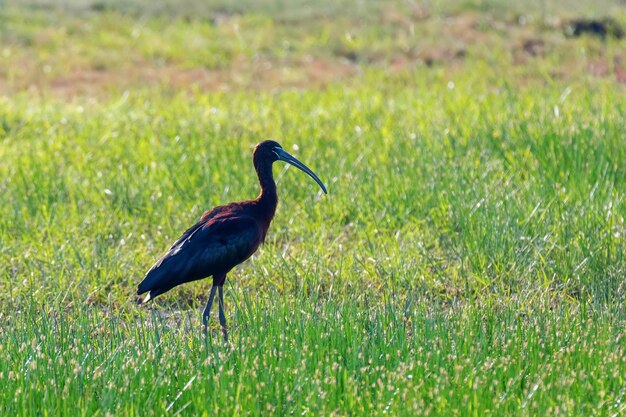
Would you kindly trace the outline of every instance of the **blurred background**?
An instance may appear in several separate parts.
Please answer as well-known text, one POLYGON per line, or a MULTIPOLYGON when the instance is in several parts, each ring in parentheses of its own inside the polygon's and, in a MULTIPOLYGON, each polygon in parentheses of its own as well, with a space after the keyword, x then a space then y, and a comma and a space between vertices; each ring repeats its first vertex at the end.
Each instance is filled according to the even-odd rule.
POLYGON ((426 67, 452 74, 465 71, 469 62, 480 60, 489 66, 516 73, 519 77, 552 80, 586 77, 604 77, 626 82, 624 53, 622 48, 606 46, 624 37, 625 5, 624 0, 535 0, 511 2, 505 0, 385 1, 301 1, 246 0, 242 1, 159 0, 155 1, 95 0, 1 0, 0 9, 0 94, 11 94, 22 91, 70 98, 79 95, 98 95, 135 88, 156 86, 177 90, 199 89, 204 90, 321 88, 330 83, 347 83, 367 76, 368 70, 383 70, 389 78, 400 78, 416 68, 426 67))

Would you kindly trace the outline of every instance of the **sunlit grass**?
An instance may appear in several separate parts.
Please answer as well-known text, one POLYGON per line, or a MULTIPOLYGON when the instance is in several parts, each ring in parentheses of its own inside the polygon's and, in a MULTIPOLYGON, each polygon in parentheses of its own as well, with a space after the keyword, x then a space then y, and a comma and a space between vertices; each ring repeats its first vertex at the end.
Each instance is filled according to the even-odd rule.
MULTIPOLYGON (((552 27, 541 33, 552 42, 544 55, 517 61, 507 37, 488 27, 486 45, 468 44, 468 54, 429 65, 419 60, 390 71, 401 37, 384 19, 373 26, 353 27, 356 38, 346 37, 344 16, 315 23, 327 27, 326 36, 263 13, 228 17, 241 24, 242 41, 213 42, 211 36, 223 35, 234 26, 216 26, 201 19, 140 20, 146 38, 126 46, 139 19, 110 10, 71 17, 47 31, 44 14, 13 10, 8 22, 17 32, 2 31, 0 52, 23 57, 36 68, 51 65, 41 83, 26 89, 33 68, 0 63, 0 153, 0 382, 0 415, 498 415, 620 415, 626 412, 625 282, 626 106, 624 87, 612 73, 596 76, 589 72, 590 61, 618 56, 625 40, 565 39, 552 27), (174 289, 149 306, 137 307, 135 289, 147 268, 203 211, 223 202, 256 197, 258 188, 251 161, 252 146, 271 137, 313 169, 328 186, 328 196, 299 171, 275 164, 280 203, 265 244, 251 260, 229 273, 225 294, 231 344, 226 346, 218 335, 203 339, 199 318, 211 282, 197 282, 174 289), (127 74, 136 58, 195 68, 238 72, 261 52, 283 75, 254 88, 175 87, 163 79, 151 85, 131 78, 122 85, 99 84, 87 93, 61 90, 54 79, 68 68, 127 74), (291 89, 292 63, 308 55, 338 63, 355 52, 354 73, 291 89), (193 55, 209 44, 217 53, 193 55), (109 61, 99 65, 102 51, 113 52, 109 61), (291 32, 290 47, 280 41, 291 32)), ((430 19, 417 31, 432 38, 443 23, 430 19)), ((422 37, 409 39, 408 49, 422 45, 422 37)))
POLYGON ((365 84, 350 92, 339 87, 318 91, 263 94, 162 95, 137 92, 115 102, 75 104, 15 98, 1 102, 7 128, 4 149, 2 219, 6 297, 13 299, 35 291, 54 292, 55 296, 128 302, 129 290, 153 259, 204 210, 222 202, 254 197, 259 189, 250 160, 252 145, 264 138, 276 138, 317 171, 331 189, 329 197, 320 195, 314 184, 296 171, 276 167, 281 203, 262 255, 237 273, 237 280, 253 286, 291 288, 293 280, 279 279, 286 267, 308 286, 324 285, 342 293, 354 285, 398 284, 407 289, 467 297, 485 294, 542 293, 547 290, 575 297, 623 300, 624 234, 624 102, 608 84, 576 84, 561 88, 525 89, 509 92, 488 87, 473 78, 459 79, 451 90, 446 79, 416 72, 413 91, 397 90, 381 93, 365 84))
POLYGON ((623 410, 625 363, 623 317, 621 312, 598 313, 569 306, 531 310, 519 304, 487 308, 408 303, 398 309, 392 303, 371 307, 329 299, 320 304, 315 297, 273 304, 269 309, 259 307, 256 300, 241 300, 234 317, 237 336, 229 348, 216 338, 205 341, 197 330, 199 319, 189 312, 170 316, 113 314, 92 310, 73 310, 72 318, 50 310, 18 311, 3 317, 0 371, 6 386, 0 395, 4 415, 31 415, 33 410, 45 410, 54 415, 75 415, 77 406, 86 415, 113 413, 156 415, 180 412, 191 415, 206 415, 242 413, 248 415, 322 414, 461 415, 475 414, 516 415, 619 415, 623 410), (32 319, 35 311, 42 317, 32 319))

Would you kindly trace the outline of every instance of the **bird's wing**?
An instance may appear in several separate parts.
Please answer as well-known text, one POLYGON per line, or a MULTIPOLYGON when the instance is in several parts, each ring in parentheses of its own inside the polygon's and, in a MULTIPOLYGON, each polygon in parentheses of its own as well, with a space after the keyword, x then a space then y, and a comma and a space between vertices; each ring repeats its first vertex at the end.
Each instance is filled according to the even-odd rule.
MULTIPOLYGON (((224 206, 218 206, 212 210, 204 212, 198 222, 184 232, 179 239, 174 242, 166 254, 183 244, 187 241, 201 228, 214 217, 220 214, 226 207, 224 206)), ((159 260, 153 267, 158 265, 165 257, 165 256, 159 260)))
POLYGON ((262 229, 255 219, 249 216, 223 217, 216 215, 201 220, 185 232, 172 246, 169 250, 148 272, 138 289, 138 294, 157 289, 164 291, 182 283, 206 277, 218 273, 226 273, 233 267, 242 262, 252 255, 260 243, 262 236, 262 229))

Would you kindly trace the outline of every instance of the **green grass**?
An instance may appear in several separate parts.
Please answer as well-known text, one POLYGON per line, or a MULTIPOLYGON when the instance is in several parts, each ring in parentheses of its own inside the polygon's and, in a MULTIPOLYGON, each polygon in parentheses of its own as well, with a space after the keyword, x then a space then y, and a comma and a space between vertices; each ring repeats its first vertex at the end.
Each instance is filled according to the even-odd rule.
MULTIPOLYGON (((407 5, 393 3, 361 21, 343 13, 317 20, 284 16, 267 3, 218 24, 204 19, 138 15, 114 2, 105 10, 44 11, 12 5, 1 15, 0 60, 0 379, 0 415, 487 415, 502 416, 583 415, 618 416, 626 414, 626 314, 626 222, 626 97, 620 73, 626 39, 565 38, 561 28, 535 20, 524 27, 510 22, 509 15, 485 12, 480 4, 455 3, 429 17, 410 17, 413 33, 394 16, 407 5), (135 288, 148 268, 203 211, 220 203, 254 197, 259 192, 250 158, 254 143, 273 137, 314 170, 328 186, 327 196, 302 172, 276 165, 280 204, 266 242, 255 257, 229 274, 225 294, 231 344, 202 336, 200 315, 211 283, 202 281, 176 288, 145 308, 136 306, 135 288), (527 39, 540 40, 544 49, 533 54, 522 47, 527 39), (176 78, 188 69, 218 80, 176 78)), ((617 20, 624 21, 624 9, 611 2, 617 20)))
POLYGON ((38 410, 51 415, 101 414, 156 415, 182 413, 186 415, 350 414, 439 415, 619 415, 624 412, 624 343, 623 322, 611 313, 605 315, 568 307, 519 311, 519 305, 480 307, 445 306, 419 302, 395 306, 391 299, 376 308, 343 299, 321 299, 316 295, 291 300, 275 294, 276 303, 264 309, 256 298, 241 298, 232 319, 235 324, 233 345, 227 349, 218 339, 205 341, 197 330, 197 315, 188 311, 165 318, 109 314, 81 309, 71 318, 35 307, 5 318, 29 325, 18 329, 2 328, 2 372, 7 386, 0 395, 4 414, 29 415, 38 410))

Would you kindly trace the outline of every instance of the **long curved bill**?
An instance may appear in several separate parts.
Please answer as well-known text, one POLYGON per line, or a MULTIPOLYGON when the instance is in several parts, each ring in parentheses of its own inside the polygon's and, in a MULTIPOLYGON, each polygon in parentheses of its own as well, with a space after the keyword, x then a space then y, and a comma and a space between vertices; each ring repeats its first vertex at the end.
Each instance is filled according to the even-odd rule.
POLYGON ((280 160, 284 161, 296 167, 304 172, 313 178, 318 184, 321 188, 326 195, 327 193, 326 188, 322 182, 312 170, 311 170, 305 165, 294 157, 288 153, 284 149, 276 147, 274 150, 280 160))

